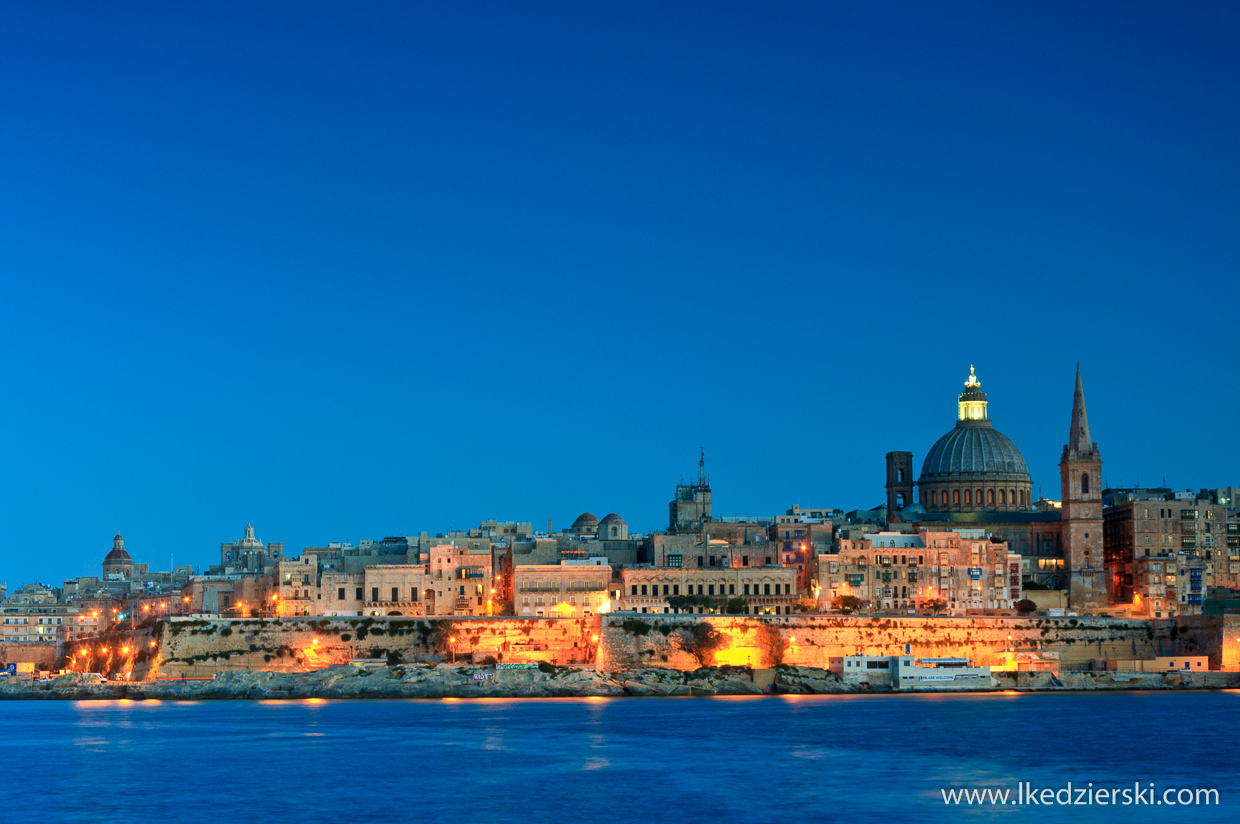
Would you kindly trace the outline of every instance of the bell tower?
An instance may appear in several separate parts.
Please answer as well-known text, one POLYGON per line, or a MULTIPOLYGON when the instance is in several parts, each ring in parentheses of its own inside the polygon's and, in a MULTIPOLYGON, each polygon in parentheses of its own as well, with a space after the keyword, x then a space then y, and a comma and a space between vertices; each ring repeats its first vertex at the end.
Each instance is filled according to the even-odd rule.
POLYGON ((891 518, 902 509, 913 504, 913 496, 914 484, 912 478, 912 462, 913 456, 911 452, 887 452, 886 457, 886 483, 887 497, 886 502, 888 518, 891 518))
POLYGON ((1078 363, 1069 437, 1061 455, 1061 538, 1064 550, 1069 588, 1069 605, 1075 609, 1107 606, 1106 576, 1104 571, 1101 472, 1102 459, 1097 444, 1091 440, 1079 364, 1078 363))

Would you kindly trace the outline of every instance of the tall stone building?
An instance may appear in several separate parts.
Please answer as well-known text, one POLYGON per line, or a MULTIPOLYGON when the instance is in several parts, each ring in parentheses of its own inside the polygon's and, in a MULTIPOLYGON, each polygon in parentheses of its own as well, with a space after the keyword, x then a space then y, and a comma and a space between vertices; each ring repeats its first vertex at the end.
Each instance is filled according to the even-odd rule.
POLYGON ((682 482, 677 485, 674 500, 669 503, 669 532, 673 533, 699 530, 712 520, 711 489, 704 472, 704 449, 699 462, 699 475, 696 484, 686 484, 682 482))
POLYGON ((1098 445, 1091 440, 1080 372, 1078 363, 1069 438, 1063 449, 1060 463, 1061 485, 1061 536, 1068 575, 1069 603, 1071 607, 1084 609, 1106 606, 1108 601, 1104 565, 1102 498, 1100 478, 1102 461, 1098 445))

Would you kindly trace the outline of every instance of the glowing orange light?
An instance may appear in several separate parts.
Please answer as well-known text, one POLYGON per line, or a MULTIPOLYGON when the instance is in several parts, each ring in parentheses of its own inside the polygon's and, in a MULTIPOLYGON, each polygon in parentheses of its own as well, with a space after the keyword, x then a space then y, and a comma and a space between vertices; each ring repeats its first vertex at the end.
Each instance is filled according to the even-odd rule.
POLYGON ((598 640, 598 636, 597 635, 593 635, 592 637, 592 641, 595 642, 599 641, 598 640))
POLYGON ((143 608, 144 611, 148 611, 150 610, 150 606, 148 605, 144 605, 143 608))
POLYGON ((455 637, 450 637, 450 643, 455 643, 456 640, 455 637))
POLYGON ((166 608, 167 606, 167 604, 165 603, 161 603, 160 606, 162 608, 166 608))
POLYGON ((127 654, 129 650, 129 648, 127 646, 122 648, 122 652, 123 654, 127 654))

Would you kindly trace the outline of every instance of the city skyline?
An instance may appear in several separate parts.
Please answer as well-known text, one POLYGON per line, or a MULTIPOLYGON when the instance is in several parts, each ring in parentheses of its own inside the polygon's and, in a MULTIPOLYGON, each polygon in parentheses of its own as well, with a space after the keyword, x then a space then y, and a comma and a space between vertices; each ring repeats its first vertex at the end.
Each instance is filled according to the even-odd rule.
MULTIPOLYGON (((272 541, 288 544, 290 557, 298 554, 306 547, 325 546, 331 543, 343 543, 356 545, 359 541, 376 540, 391 535, 417 535, 424 532, 432 536, 469 529, 488 519, 510 522, 530 522, 535 532, 547 532, 547 520, 525 514, 516 514, 511 517, 497 517, 493 515, 479 515, 471 520, 467 518, 460 523, 417 525, 410 529, 381 531, 368 534, 324 537, 319 539, 312 538, 304 543, 286 542, 281 535, 262 534, 257 537, 265 543, 272 541)), ((798 499, 763 510, 748 508, 728 509, 726 487, 716 488, 716 500, 720 502, 715 516, 750 516, 767 518, 784 513, 787 508, 794 505, 806 505, 806 501, 798 499), (722 499, 718 495, 720 488, 726 493, 722 499)), ((170 569, 180 552, 180 565, 189 564, 196 568, 205 568, 212 560, 209 554, 199 558, 203 550, 210 552, 216 542, 208 542, 202 547, 179 543, 167 551, 170 569)), ((843 511, 862 510, 883 505, 881 490, 874 492, 874 500, 864 503, 811 501, 808 505, 838 509, 843 511)), ((551 515, 552 529, 556 532, 567 529, 578 515, 597 509, 601 512, 613 511, 614 508, 588 506, 576 513, 559 518, 551 515)), ((157 547, 151 555, 144 554, 141 547, 131 545, 135 557, 158 568, 164 564, 157 547)), ((1059 500, 1058 479, 1054 488, 1045 490, 1035 474, 1034 497, 1044 496, 1052 500, 1059 500)), ((655 532, 666 528, 665 523, 656 517, 648 527, 634 525, 634 534, 655 532)), ((972 365, 967 379, 960 388, 987 388, 975 382, 982 376, 975 375, 972 365)), ((51 577, 29 576, 25 580, 56 584, 60 575, 54 572, 51 577)), ((74 574, 92 574, 98 565, 98 556, 85 561, 83 572, 74 574)), ((921 474, 921 466, 926 454, 914 452, 914 478, 921 474)), ((679 477, 680 482, 695 482, 700 466, 695 468, 695 473, 682 473, 679 477)), ((255 532, 253 524, 256 519, 249 519, 243 528, 247 536, 253 536, 255 532)), ((1224 484, 1208 484, 1183 488, 1195 492, 1199 489, 1224 484)), ((1119 486, 1112 483, 1104 470, 1102 481, 1105 486, 1119 486)), ((704 447, 699 447, 699 465, 705 460, 704 447)), ((710 481, 713 464, 706 466, 705 477, 710 481)), ((1150 487, 1164 485, 1160 480, 1141 484, 1150 487)), ((238 536, 229 533, 218 540, 229 541, 238 536)), ((1134 486, 1141 482, 1138 478, 1126 486, 1134 486)), ((121 529, 115 537, 126 534, 127 530, 121 529)), ((923 503, 918 489, 916 502, 923 503)), ((1029 460, 1031 469, 1036 466, 1036 461, 1029 460)), ((89 557, 89 552, 79 553, 89 557)))
POLYGON ((673 486, 705 446, 720 513, 771 514, 792 505, 867 508, 882 503, 884 453, 911 450, 915 467, 954 418, 955 396, 972 363, 990 395, 992 419, 1024 452, 1035 486, 1053 498, 1075 365, 1080 361, 1108 482, 1193 488, 1234 484, 1237 464, 1223 437, 1240 389, 1227 375, 1237 245, 1240 115, 1230 106, 1236 8, 993 8, 980 4, 886 15, 838 8, 637 7, 627 10, 314 9, 301 15, 274 4, 225 21, 187 6, 128 16, 83 7, 63 16, 28 7, 9 11, 0 65, 16 81, 0 91, 0 164, 8 184, 0 202, 0 373, 8 402, 0 410, 0 514, 13 545, 0 578, 13 582, 90 573, 117 530, 151 564, 196 559, 252 522, 262 537, 292 546, 470 526, 487 517, 566 525, 582 511, 619 512, 641 531, 659 524, 673 486))

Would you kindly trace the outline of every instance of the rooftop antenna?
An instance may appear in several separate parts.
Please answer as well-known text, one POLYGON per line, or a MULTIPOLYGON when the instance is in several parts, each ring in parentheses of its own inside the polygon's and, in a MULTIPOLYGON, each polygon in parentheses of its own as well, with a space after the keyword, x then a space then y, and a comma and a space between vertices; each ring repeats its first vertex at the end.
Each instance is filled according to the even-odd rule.
POLYGON ((699 487, 705 487, 704 462, 704 446, 700 448, 699 475, 699 487))

